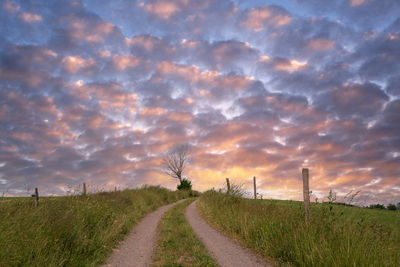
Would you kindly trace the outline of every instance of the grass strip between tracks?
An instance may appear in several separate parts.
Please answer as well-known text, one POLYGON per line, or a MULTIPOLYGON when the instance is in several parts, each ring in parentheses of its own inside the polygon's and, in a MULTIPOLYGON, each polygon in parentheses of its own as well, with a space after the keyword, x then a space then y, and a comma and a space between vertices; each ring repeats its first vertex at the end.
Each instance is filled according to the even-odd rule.
POLYGON ((213 258, 209 256, 208 252, 202 243, 196 236, 191 227, 186 220, 184 215, 186 207, 196 199, 192 198, 174 206, 172 209, 165 213, 163 219, 160 223, 158 228, 160 236, 158 242, 158 246, 156 250, 154 266, 217 266, 213 258))

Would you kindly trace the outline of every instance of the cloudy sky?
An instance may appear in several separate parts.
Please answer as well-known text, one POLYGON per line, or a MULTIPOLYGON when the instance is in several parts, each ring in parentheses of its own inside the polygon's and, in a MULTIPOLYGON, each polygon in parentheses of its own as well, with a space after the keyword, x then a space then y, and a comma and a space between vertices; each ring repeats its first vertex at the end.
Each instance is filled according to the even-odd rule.
POLYGON ((68 190, 86 182, 91 190, 136 187, 144 184, 161 185, 175 189, 177 182, 159 172, 163 155, 174 146, 189 144, 191 160, 186 173, 198 191, 222 186, 226 177, 250 190, 253 176, 257 176, 259 189, 264 198, 302 199, 301 167, 310 167, 310 188, 321 199, 332 189, 337 192, 339 199, 352 190, 361 190, 358 200, 360 204, 400 202, 400 0, 272 0, 268 1, 194 0, 114 1, 84 0, 23 1, 1 0, 0 13, 0 192, 9 195, 26 195, 28 190, 37 186, 43 194, 65 195, 68 190))

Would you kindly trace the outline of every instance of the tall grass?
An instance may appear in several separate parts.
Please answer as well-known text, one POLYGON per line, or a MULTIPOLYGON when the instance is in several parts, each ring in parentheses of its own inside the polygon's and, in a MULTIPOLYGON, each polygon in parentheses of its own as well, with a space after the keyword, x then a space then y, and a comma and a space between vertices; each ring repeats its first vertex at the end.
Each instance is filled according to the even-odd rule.
POLYGON ((381 210, 374 210, 355 207, 313 203, 311 207, 311 220, 309 224, 305 224, 303 203, 294 201, 258 200, 257 204, 252 200, 210 191, 202 195, 198 205, 201 213, 209 222, 244 245, 253 249, 260 254, 271 261, 275 261, 278 265, 299 266, 399 266, 400 258, 400 213, 381 210))
POLYGON ((174 192, 158 187, 145 187, 141 189, 93 194, 85 196, 77 196, 41 198, 39 206, 35 207, 33 199, 23 198, 0 200, 0 266, 94 266, 105 262, 107 256, 134 224, 147 213, 162 205, 187 197, 187 192, 174 192))

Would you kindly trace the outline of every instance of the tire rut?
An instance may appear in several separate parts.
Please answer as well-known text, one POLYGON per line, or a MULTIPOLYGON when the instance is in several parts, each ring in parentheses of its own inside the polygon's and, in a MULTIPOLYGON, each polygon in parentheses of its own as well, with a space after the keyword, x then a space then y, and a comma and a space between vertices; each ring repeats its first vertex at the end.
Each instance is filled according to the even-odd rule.
POLYGON ((183 199, 171 204, 160 207, 155 211, 148 214, 138 223, 119 245, 118 248, 113 251, 109 257, 106 264, 102 267, 106 267, 113 266, 111 267, 140 266, 151 266, 152 262, 152 257, 155 246, 156 248, 157 234, 157 226, 164 213, 175 205, 185 200, 183 199))
POLYGON ((203 243, 209 252, 215 259, 218 264, 223 267, 229 267, 236 266, 240 267, 265 266, 272 266, 256 256, 248 249, 242 247, 208 225, 204 219, 199 215, 196 209, 196 204, 198 200, 196 200, 186 208, 185 217, 193 229, 196 234, 203 243))

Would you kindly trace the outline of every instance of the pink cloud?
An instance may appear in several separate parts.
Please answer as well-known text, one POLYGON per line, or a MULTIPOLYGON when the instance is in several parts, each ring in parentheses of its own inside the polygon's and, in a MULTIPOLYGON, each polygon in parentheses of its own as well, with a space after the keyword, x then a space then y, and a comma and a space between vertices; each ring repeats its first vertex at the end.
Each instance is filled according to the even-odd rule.
POLYGON ((307 46, 308 49, 316 51, 320 51, 329 50, 333 48, 334 46, 334 42, 331 40, 323 38, 315 38, 309 40, 307 46))
POLYGON ((145 3, 147 4, 141 3, 140 6, 142 7, 148 12, 160 18, 168 20, 174 13, 180 11, 180 7, 174 2, 168 1, 155 1, 157 2, 149 3, 145 3))
POLYGON ((307 68, 308 65, 307 62, 303 62, 295 60, 296 59, 291 60, 283 59, 276 59, 274 63, 274 67, 276 70, 285 71, 291 72, 301 70, 307 68))
POLYGON ((20 15, 21 17, 25 22, 32 23, 38 22, 42 21, 42 17, 39 15, 32 13, 26 12, 24 12, 20 15))
POLYGON ((354 7, 362 5, 366 3, 368 1, 364 0, 350 0, 350 6, 354 7))
POLYGON ((132 68, 138 66, 140 62, 140 60, 132 55, 114 55, 112 61, 115 67, 119 70, 124 70, 128 68, 132 68))
POLYGON ((81 69, 92 67, 96 64, 95 63, 94 59, 90 58, 86 59, 79 56, 66 56, 68 57, 64 57, 62 61, 63 65, 63 69, 68 72, 72 73, 76 73, 81 69))
POLYGON ((16 4, 12 1, 5 1, 3 4, 3 9, 7 10, 9 12, 14 13, 19 11, 20 10, 20 6, 16 4))
POLYGON ((271 6, 264 6, 262 7, 252 8, 246 12, 244 17, 240 24, 241 26, 252 30, 256 32, 261 31, 270 26, 275 27, 280 27, 291 23, 292 19, 290 15, 286 12, 282 10, 270 7, 271 6))

